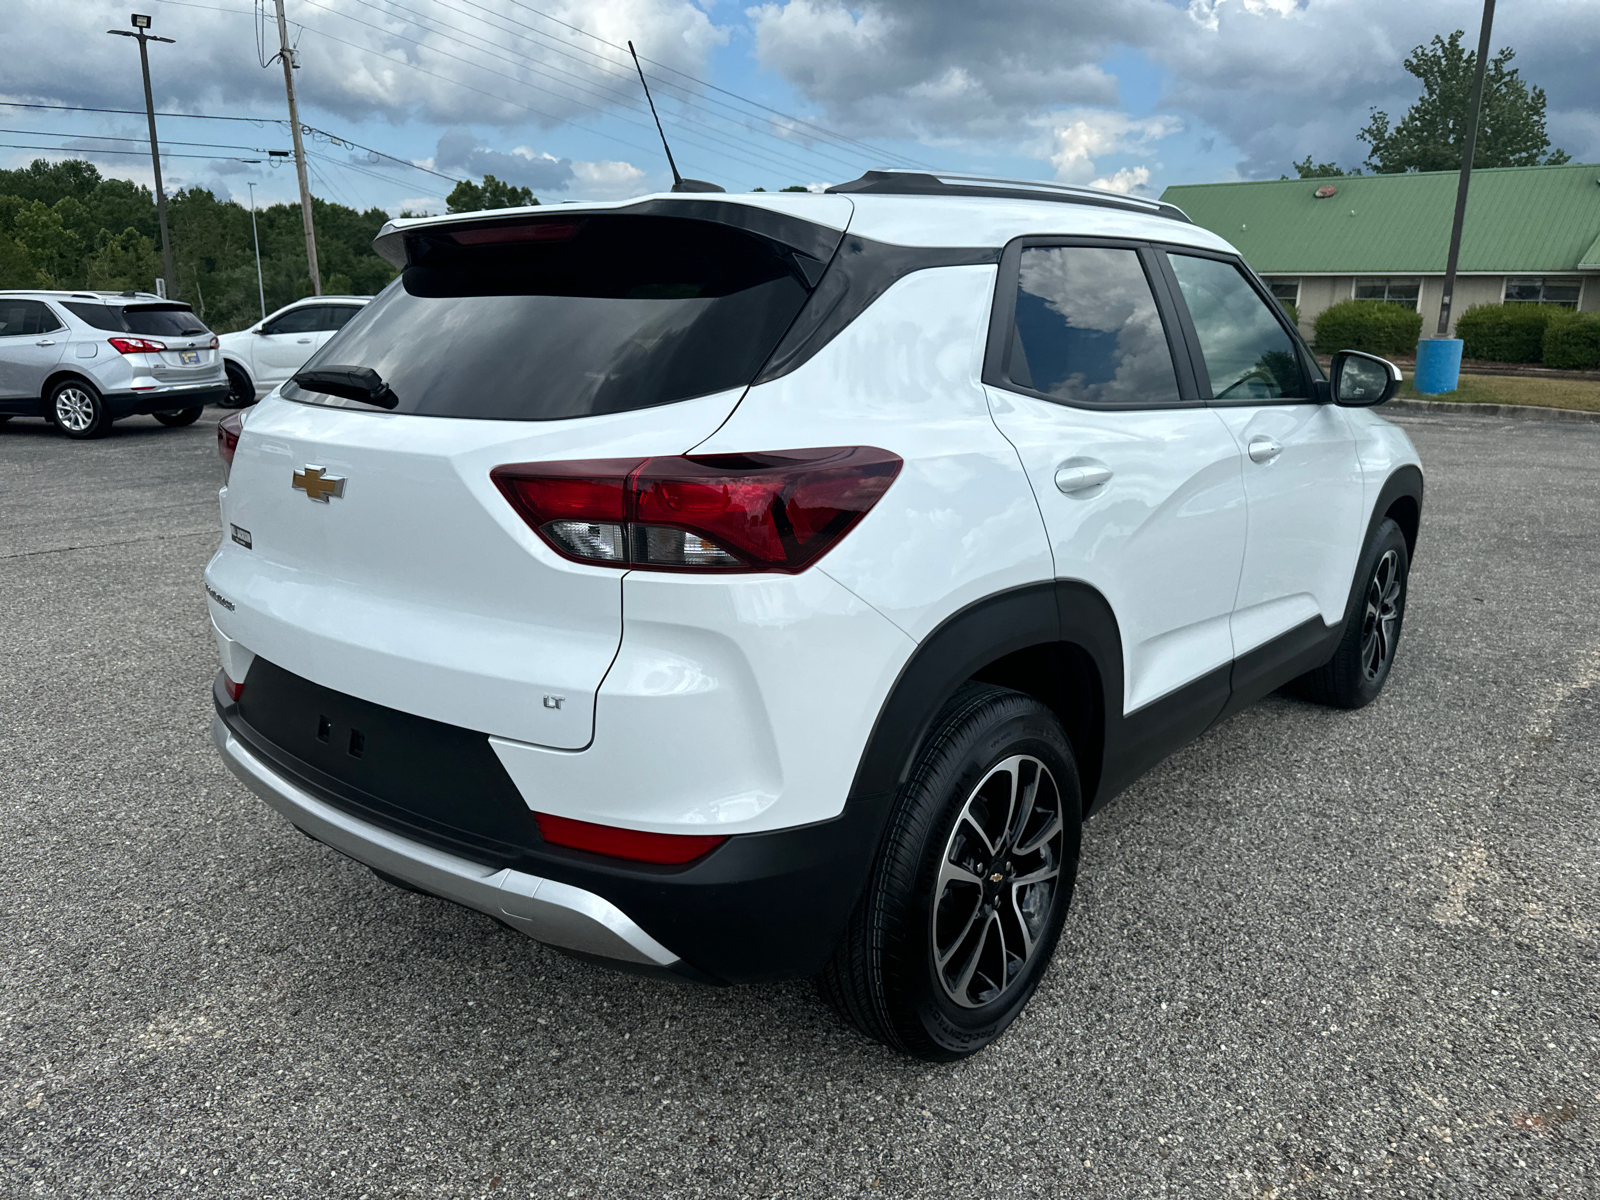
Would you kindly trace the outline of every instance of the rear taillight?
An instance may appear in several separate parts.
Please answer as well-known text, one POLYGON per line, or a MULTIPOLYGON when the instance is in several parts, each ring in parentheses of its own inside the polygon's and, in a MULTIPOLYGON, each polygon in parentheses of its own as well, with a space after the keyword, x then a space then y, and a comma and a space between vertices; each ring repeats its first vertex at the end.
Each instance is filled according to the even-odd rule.
POLYGON ((219 339, 216 335, 213 335, 209 343, 209 348, 213 350, 218 349, 220 344, 219 339))
POLYGON ((110 345, 121 354, 152 353, 164 351, 166 347, 164 343, 149 339, 129 337, 113 337, 108 339, 110 345))
POLYGON ((217 451, 226 468, 230 468, 235 455, 244 419, 243 412, 234 412, 221 419, 216 426, 217 451))
POLYGON ((799 572, 825 554, 877 503, 897 476, 903 460, 887 451, 870 447, 839 447, 746 454, 513 464, 495 468, 491 477, 519 513, 555 551, 575 561, 626 568, 708 572, 799 572))
POLYGON ((729 839, 724 835, 685 835, 652 833, 608 826, 540 813, 534 813, 540 835, 549 844, 637 861, 665 865, 680 865, 697 859, 729 839))

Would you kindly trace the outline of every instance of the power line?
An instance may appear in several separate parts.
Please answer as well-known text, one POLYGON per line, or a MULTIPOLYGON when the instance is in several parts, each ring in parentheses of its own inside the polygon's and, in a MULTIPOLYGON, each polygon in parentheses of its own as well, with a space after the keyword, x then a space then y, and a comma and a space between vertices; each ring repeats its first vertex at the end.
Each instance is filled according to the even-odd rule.
MULTIPOLYGON (((672 72, 701 86, 706 87, 750 105, 812 129, 832 139, 853 144, 878 155, 886 154, 900 158, 910 165, 930 169, 929 165, 893 152, 886 152, 869 144, 829 130, 814 123, 753 100, 648 57, 640 56, 653 65, 672 72)), ((518 0, 506 0, 513 6, 535 14, 620 52, 626 48, 518 0)))
MULTIPOLYGON (((330 7, 319 0, 302 0, 302 2, 329 12, 344 19, 381 33, 388 37, 407 42, 430 52, 450 59, 472 68, 510 81, 534 90, 545 92, 569 104, 576 104, 603 116, 609 115, 606 110, 594 105, 583 102, 553 90, 480 64, 414 38, 408 37, 330 7)), ((753 162, 736 154, 728 155, 747 165, 764 171, 773 169, 770 164, 766 165, 753 162)), ((563 124, 576 124, 569 118, 558 117, 552 114, 542 114, 555 122, 563 124)), ((720 152, 713 147, 709 147, 687 136, 684 140, 703 149, 710 150, 714 153, 720 152)), ((624 118, 618 118, 629 124, 637 125, 643 128, 651 128, 643 122, 624 118)), ((623 140, 599 130, 591 130, 592 133, 621 142, 623 140)), ((321 36, 330 36, 309 26, 302 26, 310 32, 317 33, 321 36)), ((343 43, 368 53, 375 53, 365 48, 349 43, 343 43)), ((519 65, 498 55, 490 55, 515 65, 519 65)), ((467 45, 447 36, 443 40, 453 41, 460 45, 467 45)), ((653 154, 654 150, 646 150, 642 147, 634 146, 634 148, 653 154)), ((507 102, 504 97, 495 97, 503 102, 507 102)), ((478 50, 477 47, 468 46, 469 49, 478 50)), ((414 64, 404 63, 416 69, 414 64)), ((358 3, 365 3, 365 0, 357 0, 358 3)), ((405 60, 389 60, 399 62, 405 60)))
MULTIPOLYGON (((564 86, 634 112, 643 112, 643 108, 634 95, 600 85, 599 92, 590 87, 553 79, 552 72, 570 76, 575 79, 583 78, 571 72, 550 66, 525 54, 513 50, 518 59, 513 59, 476 45, 470 44, 420 25, 420 21, 427 21, 479 41, 490 41, 482 35, 445 22, 400 3, 396 0, 381 0, 390 7, 409 13, 420 20, 399 17, 378 7, 372 0, 354 0, 354 2, 382 14, 418 27, 440 39, 454 43, 499 60, 515 67, 530 70, 564 86), (608 97, 616 98, 608 101, 608 97)), ((742 150, 765 156, 770 160, 764 168, 759 164, 742 159, 748 165, 762 169, 811 171, 815 169, 814 165, 790 158, 786 163, 770 150, 727 139, 715 130, 700 126, 687 126, 701 136, 710 138, 733 151, 733 157, 738 158, 738 151, 742 150)), ((576 103, 604 114, 605 110, 541 86, 519 80, 523 85, 544 91, 570 103, 576 103)), ((488 25, 498 33, 508 33, 515 37, 523 36, 494 25, 488 25)), ((468 60, 461 59, 462 62, 481 70, 490 70, 468 60)), ((482 18, 474 17, 470 14, 462 14, 471 19, 490 24, 482 18)), ((443 53, 435 47, 428 46, 424 43, 416 43, 436 52, 443 53)), ((631 122, 645 128, 650 128, 644 121, 631 122)), ((769 136, 774 136, 764 131, 756 130, 755 132, 769 136)), ((356 20, 345 14, 339 13, 347 19, 356 20)), ((819 154, 813 150, 805 150, 806 153, 819 154)), ((399 36, 387 31, 382 31, 392 36, 399 36)), ((729 149, 723 149, 721 153, 729 153, 729 149)), ((712 149, 701 144, 703 148, 712 149)))
MULTIPOLYGON (((414 170, 421 171, 457 183, 462 182, 455 177, 353 141, 347 138, 302 123, 303 130, 337 144, 354 148, 385 158, 414 170)), ((143 110, 132 110, 73 105, 13 102, 0 101, 0 106, 42 110, 88 112, 123 115, 144 115, 143 110)), ((258 125, 273 124, 287 127, 288 121, 282 118, 167 112, 157 112, 157 117, 242 122, 258 125)), ((81 136, 70 134, 61 134, 60 136, 81 136)))
MULTIPOLYGON (((85 154, 108 155, 129 155, 141 157, 148 157, 148 149, 141 151, 75 147, 39 146, 5 143, 0 143, 0 148, 11 149, 19 149, 49 153, 61 153, 81 156, 85 154)), ((261 159, 247 159, 243 157, 194 154, 170 154, 163 153, 162 157, 169 158, 252 163, 265 161, 261 159)))
MULTIPOLYGON (((48 131, 0 128, 0 134, 22 135, 26 136, 76 138, 84 140, 101 140, 149 145, 148 138, 124 137, 105 135, 81 134, 70 131, 48 131)), ((272 155, 272 151, 258 147, 236 144, 176 141, 168 139, 163 139, 162 145, 169 145, 208 148, 247 150, 266 156, 272 155)))

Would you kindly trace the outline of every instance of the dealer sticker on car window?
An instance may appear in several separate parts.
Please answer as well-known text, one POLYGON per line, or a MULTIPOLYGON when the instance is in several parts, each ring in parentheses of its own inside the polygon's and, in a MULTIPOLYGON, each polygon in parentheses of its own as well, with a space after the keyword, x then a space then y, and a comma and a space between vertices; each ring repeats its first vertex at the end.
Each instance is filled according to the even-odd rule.
POLYGON ((179 356, 181 365, 198 365, 200 361, 200 356, 198 351, 181 351, 179 356))

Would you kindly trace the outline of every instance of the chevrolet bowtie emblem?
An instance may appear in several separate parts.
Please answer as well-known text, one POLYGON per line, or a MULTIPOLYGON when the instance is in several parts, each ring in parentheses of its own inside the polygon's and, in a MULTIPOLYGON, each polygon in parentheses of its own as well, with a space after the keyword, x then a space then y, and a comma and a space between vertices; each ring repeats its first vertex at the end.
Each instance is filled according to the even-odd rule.
POLYGON ((295 472, 292 476, 292 488, 304 491, 311 500, 327 504, 330 497, 342 497, 346 481, 345 477, 334 477, 326 476, 324 467, 308 465, 303 471, 295 472))

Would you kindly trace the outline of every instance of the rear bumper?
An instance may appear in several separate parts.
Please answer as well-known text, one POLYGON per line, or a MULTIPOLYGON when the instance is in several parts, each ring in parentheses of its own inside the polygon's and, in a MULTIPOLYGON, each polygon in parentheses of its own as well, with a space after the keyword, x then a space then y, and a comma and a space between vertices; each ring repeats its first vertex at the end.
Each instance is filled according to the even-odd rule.
POLYGON ((197 384, 165 385, 149 390, 109 394, 102 397, 113 420, 130 416, 175 411, 224 402, 229 397, 230 389, 225 379, 219 382, 213 381, 197 384))
POLYGON ((303 832, 363 864, 396 877, 423 890, 510 923, 539 941, 612 960, 669 970, 678 965, 679 957, 656 941, 609 901, 584 889, 508 868, 495 869, 413 841, 347 814, 298 787, 249 751, 217 716, 212 722, 212 737, 229 769, 253 792, 303 832))
MULTIPOLYGON (((866 882, 893 796, 854 796, 838 818, 793 828, 737 835, 695 862, 681 867, 652 866, 550 845, 540 840, 526 804, 505 779, 506 793, 472 762, 473 742, 481 738, 490 764, 486 735, 363 705, 367 767, 381 764, 383 743, 401 743, 397 770, 363 777, 367 791, 325 773, 338 754, 314 763, 297 756, 315 749, 280 745, 281 727, 267 737, 222 690, 220 674, 212 695, 218 712, 211 731, 224 760, 244 784, 304 832, 382 873, 507 922, 538 940, 630 967, 710 983, 753 983, 814 975, 827 963, 866 882), (439 776, 425 766, 433 758, 446 765, 439 776)), ((247 677, 245 700, 266 687, 269 665, 257 658, 247 677)), ((324 692, 337 727, 345 724, 324 692)))

